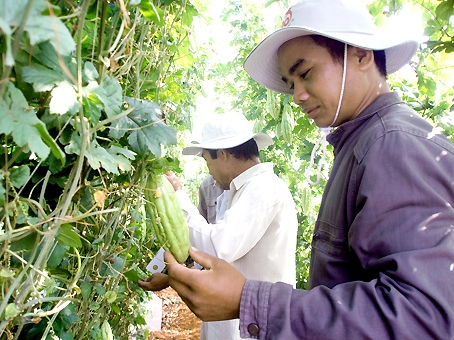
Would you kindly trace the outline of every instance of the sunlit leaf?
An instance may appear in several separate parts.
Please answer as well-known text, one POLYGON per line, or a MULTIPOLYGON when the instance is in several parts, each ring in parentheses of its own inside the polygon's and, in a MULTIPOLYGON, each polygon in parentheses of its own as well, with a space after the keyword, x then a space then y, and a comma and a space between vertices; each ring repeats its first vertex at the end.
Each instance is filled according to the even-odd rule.
POLYGON ((81 105, 77 98, 77 94, 73 86, 67 82, 63 82, 53 89, 51 93, 52 97, 49 105, 51 113, 62 114, 69 113, 73 114, 77 112, 81 105))
POLYGON ((153 22, 158 25, 162 25, 162 19, 164 15, 163 11, 159 8, 155 7, 155 6, 152 1, 148 0, 142 0, 139 5, 140 12, 142 13, 145 18, 153 22))
MULTIPOLYGON (((46 1, 42 0, 35 0, 32 4, 33 6, 23 29, 28 33, 31 45, 35 45, 41 42, 49 41, 60 54, 65 55, 71 54, 75 49, 75 43, 68 29, 57 16, 42 15, 48 9, 46 1)), ((0 17, 4 19, 10 26, 17 27, 21 24, 25 10, 28 0, 2 0, 0 7, 0 17)))

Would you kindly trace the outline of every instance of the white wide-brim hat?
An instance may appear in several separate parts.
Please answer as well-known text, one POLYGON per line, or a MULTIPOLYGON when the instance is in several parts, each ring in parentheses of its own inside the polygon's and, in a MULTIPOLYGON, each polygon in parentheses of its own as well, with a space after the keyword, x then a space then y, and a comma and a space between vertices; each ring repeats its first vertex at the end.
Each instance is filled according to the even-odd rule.
POLYGON ((273 144, 273 140, 267 135, 263 133, 253 133, 253 125, 240 113, 232 112, 234 113, 217 114, 212 116, 204 125, 201 132, 202 136, 201 142, 184 148, 182 154, 185 155, 199 155, 205 149, 215 150, 232 148, 240 145, 252 139, 255 140, 259 150, 273 144))
POLYGON ((309 35, 320 35, 358 47, 370 50, 384 50, 386 58, 386 69, 388 74, 395 72, 411 60, 418 47, 418 41, 399 36, 399 32, 386 33, 382 31, 378 31, 365 5, 355 0, 303 0, 288 9, 282 24, 282 28, 272 33, 256 46, 247 58, 244 64, 244 68, 249 75, 260 84, 272 90, 286 94, 292 94, 292 92, 284 82, 278 66, 277 52, 280 46, 293 38, 309 35))

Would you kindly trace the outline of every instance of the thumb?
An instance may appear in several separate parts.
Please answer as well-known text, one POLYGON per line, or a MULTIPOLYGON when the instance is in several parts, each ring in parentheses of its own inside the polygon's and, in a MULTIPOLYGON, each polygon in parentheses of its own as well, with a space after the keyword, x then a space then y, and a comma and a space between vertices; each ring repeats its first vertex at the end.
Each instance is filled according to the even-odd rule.
POLYGON ((165 251, 164 254, 164 263, 168 266, 173 264, 178 263, 175 258, 170 251, 165 251))
POLYGON ((201 251, 200 251, 194 247, 190 247, 189 252, 190 255, 192 259, 203 267, 207 269, 211 269, 213 265, 213 260, 217 260, 219 259, 215 257, 201 251))

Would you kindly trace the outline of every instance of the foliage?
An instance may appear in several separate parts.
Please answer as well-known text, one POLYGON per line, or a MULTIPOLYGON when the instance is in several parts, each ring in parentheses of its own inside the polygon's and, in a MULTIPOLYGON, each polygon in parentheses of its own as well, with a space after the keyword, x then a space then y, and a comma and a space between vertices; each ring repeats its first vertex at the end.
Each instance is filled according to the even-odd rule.
POLYGON ((126 339, 134 333, 143 337, 144 305, 151 295, 138 288, 137 280, 146 276, 143 270, 157 249, 144 207, 143 186, 148 175, 171 169, 179 171, 179 160, 164 156, 171 144, 176 144, 178 131, 189 128, 191 123, 189 109, 194 106, 195 97, 201 90, 196 79, 202 76, 198 66, 204 62, 195 52, 189 38, 193 18, 199 14, 194 5, 184 0, 77 1, 5 0, 0 4, 0 45, 2 68, 0 83, 0 131, 2 138, 0 165, 0 292, 0 339, 100 339, 111 332, 116 338, 126 339))

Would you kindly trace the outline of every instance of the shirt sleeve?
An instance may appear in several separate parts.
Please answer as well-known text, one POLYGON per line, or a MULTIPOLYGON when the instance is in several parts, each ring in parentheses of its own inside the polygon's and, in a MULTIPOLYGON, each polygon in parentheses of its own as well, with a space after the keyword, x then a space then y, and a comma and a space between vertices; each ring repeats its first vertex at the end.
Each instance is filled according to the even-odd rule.
POLYGON ((357 211, 348 236, 350 251, 372 278, 367 281, 356 281, 341 283, 331 289, 321 285, 307 291, 294 289, 282 283, 273 284, 266 292, 256 283, 247 283, 242 297, 240 311, 240 326, 242 335, 247 335, 250 323, 259 326, 257 339, 304 339, 308 340, 349 339, 454 339, 454 223, 453 154, 440 148, 426 136, 402 138, 395 133, 374 143, 352 177, 358 180, 357 211))
POLYGON ((188 225, 190 229, 190 241, 191 245, 203 251, 222 259, 228 262, 232 262, 242 257, 252 249, 262 237, 278 212, 280 208, 279 197, 282 197, 280 192, 281 188, 271 186, 266 188, 262 186, 261 190, 251 187, 248 188, 248 194, 237 193, 237 197, 234 204, 226 211, 222 220, 218 220, 215 224, 209 224, 199 213, 197 209, 190 201, 189 197, 181 190, 177 191, 177 196, 183 209, 186 214, 188 225))

